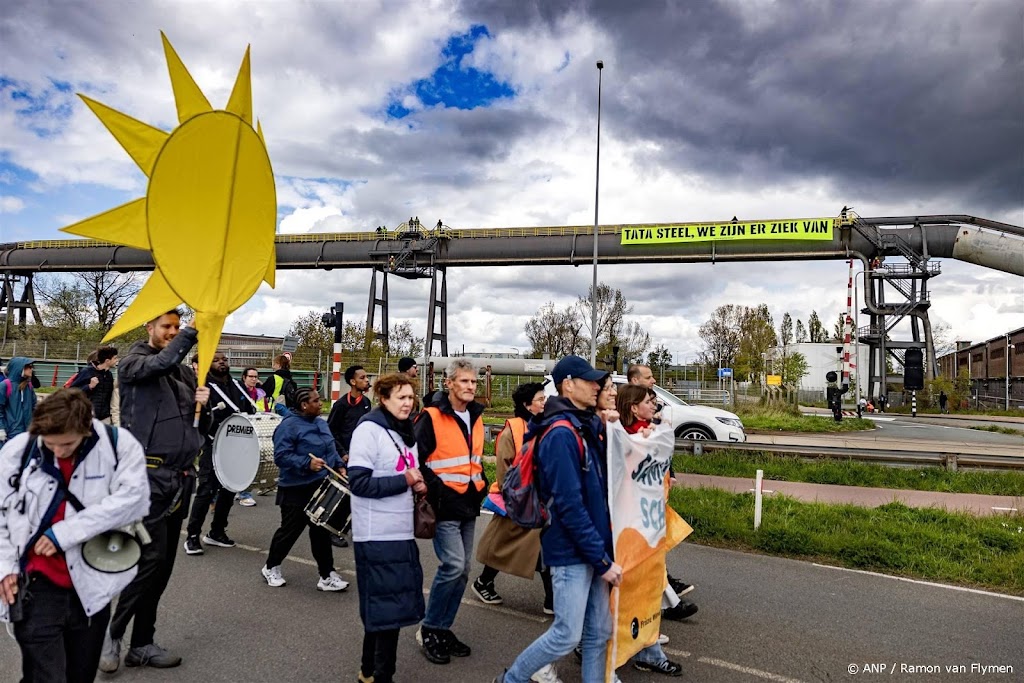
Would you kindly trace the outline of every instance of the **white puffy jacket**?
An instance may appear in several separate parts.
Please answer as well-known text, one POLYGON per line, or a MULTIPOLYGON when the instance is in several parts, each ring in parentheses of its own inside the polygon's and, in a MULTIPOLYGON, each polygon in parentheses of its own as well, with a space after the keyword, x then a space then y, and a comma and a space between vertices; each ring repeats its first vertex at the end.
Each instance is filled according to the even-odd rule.
MULTIPOLYGON (((94 419, 92 426, 99 439, 74 470, 68 488, 84 506, 80 512, 67 502, 63 520, 52 525, 53 534, 64 553, 73 585, 87 615, 91 616, 105 607, 136 576, 137 568, 117 573, 103 573, 89 567, 82 559, 81 545, 98 534, 141 520, 148 514, 150 499, 144 452, 138 441, 126 430, 118 428, 116 456, 105 426, 94 419)), ((19 572, 19 562, 59 488, 57 479, 42 468, 39 446, 16 482, 30 435, 25 432, 8 441, 0 452, 0 578, 19 572)), ((8 606, 0 599, 0 622, 8 622, 8 606)))

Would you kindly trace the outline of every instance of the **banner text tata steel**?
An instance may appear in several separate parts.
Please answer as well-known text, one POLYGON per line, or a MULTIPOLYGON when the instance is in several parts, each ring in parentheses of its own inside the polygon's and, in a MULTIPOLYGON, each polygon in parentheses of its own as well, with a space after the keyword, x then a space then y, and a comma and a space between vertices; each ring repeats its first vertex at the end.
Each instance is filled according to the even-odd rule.
POLYGON ((700 223, 622 228, 620 245, 656 244, 733 240, 815 240, 828 241, 833 239, 833 231, 839 222, 839 218, 809 218, 766 221, 713 223, 700 223))

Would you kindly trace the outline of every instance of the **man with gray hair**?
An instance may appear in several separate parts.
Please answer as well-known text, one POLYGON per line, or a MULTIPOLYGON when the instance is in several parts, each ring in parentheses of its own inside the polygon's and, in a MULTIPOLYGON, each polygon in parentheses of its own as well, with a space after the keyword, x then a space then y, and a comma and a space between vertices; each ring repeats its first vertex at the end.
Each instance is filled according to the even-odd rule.
POLYGON ((470 647, 457 639, 451 629, 467 585, 473 552, 475 522, 488 487, 482 466, 484 428, 482 420, 483 406, 475 401, 477 370, 470 360, 454 359, 446 370, 445 386, 448 390, 418 416, 415 428, 421 470, 428 489, 427 497, 437 514, 437 526, 433 544, 440 563, 433 581, 422 627, 417 637, 429 662, 448 665, 451 657, 468 657, 471 653, 470 647))

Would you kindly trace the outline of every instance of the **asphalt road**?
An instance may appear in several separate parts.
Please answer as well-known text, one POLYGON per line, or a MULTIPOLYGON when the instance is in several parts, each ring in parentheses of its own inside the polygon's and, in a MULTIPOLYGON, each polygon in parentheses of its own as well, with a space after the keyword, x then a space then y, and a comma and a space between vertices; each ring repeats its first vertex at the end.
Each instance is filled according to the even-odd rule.
MULTIPOLYGON (((1019 681, 1024 673, 1024 648, 1020 647, 1024 599, 960 590, 823 567, 801 562, 685 544, 668 557, 672 572, 699 586, 690 596, 702 609, 686 623, 666 622, 661 630, 672 638, 666 651, 684 665, 684 681, 730 682, 757 681, 1019 681), (1013 666, 1013 673, 970 673, 971 664, 1013 666), (909 673, 900 666, 938 666, 938 671, 909 673), (945 673, 945 666, 967 666, 967 673, 945 673), (862 673, 866 664, 887 668, 882 673, 862 673)), ((157 641, 184 656, 183 666, 170 671, 123 669, 114 678, 100 673, 97 681, 312 682, 355 681, 362 637, 350 549, 335 549, 336 567, 354 585, 344 594, 325 594, 315 591, 316 574, 304 536, 283 568, 289 585, 271 590, 259 574, 269 540, 280 518, 271 498, 263 497, 256 508, 233 508, 229 532, 241 545, 234 549, 211 548, 201 557, 180 556, 163 602, 157 632, 157 641)), ((455 625, 456 634, 475 649, 471 657, 445 666, 429 665, 417 648, 412 627, 401 632, 397 679, 403 683, 488 683, 549 623, 541 611, 541 583, 501 576, 497 583, 506 605, 486 607, 467 594, 455 625)), ((4 637, 0 641, 0 681, 16 681, 19 658, 14 641, 4 637)), ((626 668, 619 670, 624 683, 662 680, 662 676, 626 668)), ((579 669, 571 655, 557 665, 565 682, 579 680, 579 669)), ((428 589, 436 564, 430 544, 420 542, 428 589)), ((477 529, 478 536, 489 517, 482 517, 477 529)))
MULTIPOLYGON (((893 421, 875 420, 876 434, 879 439, 915 439, 931 441, 952 441, 971 444, 1007 446, 1017 446, 1021 449, 1020 453, 1024 456, 1024 436, 978 430, 969 428, 973 423, 966 425, 959 423, 942 424, 930 419, 926 423, 907 416, 893 416, 893 421)), ((1009 424, 1000 426, 1016 428, 1020 425, 1009 424)), ((991 423, 977 422, 978 427, 991 423)))

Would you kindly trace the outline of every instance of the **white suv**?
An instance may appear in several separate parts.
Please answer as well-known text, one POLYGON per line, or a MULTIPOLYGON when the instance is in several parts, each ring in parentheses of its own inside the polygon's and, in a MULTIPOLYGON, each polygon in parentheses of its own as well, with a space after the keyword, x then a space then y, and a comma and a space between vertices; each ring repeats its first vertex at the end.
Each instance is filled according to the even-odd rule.
MULTIPOLYGON (((663 408, 659 414, 672 424, 677 438, 701 440, 713 440, 729 442, 744 442, 746 438, 740 418, 735 414, 718 408, 689 404, 657 385, 653 388, 663 408)), ((549 374, 544 388, 547 395, 554 395, 556 390, 549 374)), ((627 378, 622 375, 612 375, 612 380, 618 387, 627 384, 627 378)))

